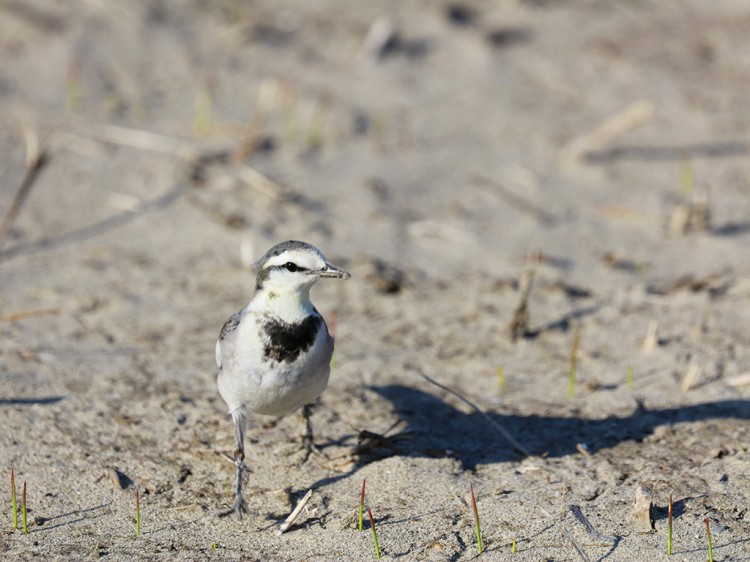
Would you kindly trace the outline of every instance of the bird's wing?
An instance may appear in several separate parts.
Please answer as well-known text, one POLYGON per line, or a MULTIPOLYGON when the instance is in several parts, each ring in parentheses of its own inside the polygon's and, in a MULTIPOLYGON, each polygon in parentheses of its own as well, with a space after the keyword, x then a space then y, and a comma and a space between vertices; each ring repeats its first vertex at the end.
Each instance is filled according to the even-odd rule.
POLYGON ((234 339, 234 335, 241 321, 243 315, 243 311, 239 311, 231 316, 225 323, 222 328, 216 344, 216 362, 218 367, 222 368, 222 346, 230 343, 234 339))

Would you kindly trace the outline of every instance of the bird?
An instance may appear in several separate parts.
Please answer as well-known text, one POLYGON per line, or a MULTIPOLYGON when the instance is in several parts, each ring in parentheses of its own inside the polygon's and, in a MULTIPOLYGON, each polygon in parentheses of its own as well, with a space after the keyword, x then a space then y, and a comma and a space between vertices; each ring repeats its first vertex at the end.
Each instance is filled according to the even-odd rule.
POLYGON ((310 300, 310 289, 320 278, 349 279, 351 274, 330 264, 319 249, 305 242, 290 240, 271 247, 255 264, 258 271, 254 293, 248 304, 229 318, 222 327, 216 346, 217 384, 220 395, 226 403, 234 426, 234 459, 236 467, 235 507, 226 513, 235 512, 240 519, 248 510, 242 494, 242 479, 245 455, 245 434, 248 418, 252 414, 282 416, 301 408, 307 424, 307 436, 312 444, 308 405, 317 400, 327 386, 335 339, 329 332, 326 322, 310 300))

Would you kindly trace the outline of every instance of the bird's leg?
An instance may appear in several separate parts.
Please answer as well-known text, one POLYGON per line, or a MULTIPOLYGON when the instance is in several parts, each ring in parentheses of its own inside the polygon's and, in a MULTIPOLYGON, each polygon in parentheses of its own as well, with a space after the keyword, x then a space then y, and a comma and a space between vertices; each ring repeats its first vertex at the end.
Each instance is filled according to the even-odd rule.
POLYGON ((313 404, 307 404, 302 407, 301 415, 304 426, 304 432, 302 436, 302 441, 301 448, 304 453, 301 463, 305 463, 309 458, 312 453, 320 454, 318 447, 314 444, 313 433, 311 422, 311 415, 313 408, 313 404))
POLYGON ((241 520, 243 512, 248 512, 247 505, 242 495, 242 476, 244 468, 244 460, 245 456, 244 445, 244 440, 246 420, 241 411, 232 412, 234 425, 235 441, 235 447, 234 456, 237 470, 236 475, 236 494, 235 498, 234 511, 241 520))

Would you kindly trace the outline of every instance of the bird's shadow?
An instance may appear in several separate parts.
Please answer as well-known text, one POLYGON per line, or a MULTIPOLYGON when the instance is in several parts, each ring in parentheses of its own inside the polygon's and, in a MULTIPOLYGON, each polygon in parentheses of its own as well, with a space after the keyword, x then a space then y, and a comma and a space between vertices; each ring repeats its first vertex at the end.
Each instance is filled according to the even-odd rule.
MULTIPOLYGON (((560 457, 577 453, 582 443, 591 454, 629 440, 640 441, 653 432, 656 427, 675 423, 727 418, 750 419, 750 400, 725 400, 681 407, 648 410, 641 408, 624 417, 611 416, 603 419, 489 413, 487 414, 518 440, 533 454, 560 457)), ((413 387, 396 384, 384 386, 375 386, 370 389, 390 401, 399 417, 407 424, 406 428, 412 435, 411 439, 401 444, 399 453, 421 456, 437 456, 441 453, 459 459, 464 469, 472 470, 479 464, 503 462, 519 459, 519 455, 479 413, 465 414, 436 396, 413 387)))

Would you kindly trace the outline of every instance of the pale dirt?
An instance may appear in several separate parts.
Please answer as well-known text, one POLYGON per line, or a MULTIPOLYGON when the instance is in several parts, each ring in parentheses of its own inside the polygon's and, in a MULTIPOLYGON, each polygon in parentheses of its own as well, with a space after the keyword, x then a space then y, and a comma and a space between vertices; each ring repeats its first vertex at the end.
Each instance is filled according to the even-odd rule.
POLYGON ((1 559, 111 559, 374 560, 371 535, 354 529, 361 480, 365 478, 385 560, 467 560, 477 557, 468 483, 476 490, 488 560, 580 560, 568 532, 591 560, 665 560, 668 494, 675 500, 675 560, 707 560, 704 518, 711 520, 715 560, 750 560, 749 385, 731 386, 732 379, 750 372, 750 111, 750 6, 743 0, 468 2, 449 19, 446 2, 205 2, 25 1, 0 1, 0 217, 5 215, 25 170, 26 144, 21 123, 38 133, 51 156, 10 230, 0 262, 0 463, 2 468, 1 559), (225 319, 250 299, 254 276, 245 265, 276 243, 293 237, 309 241, 354 275, 349 281, 319 283, 313 300, 336 330, 337 347, 330 385, 312 419, 323 454, 300 466, 298 417, 253 420, 249 433, 247 486, 252 513, 241 521, 217 516, 230 505, 232 429, 215 385, 214 342, 225 319), (508 327, 519 299, 518 279, 535 266, 527 336, 512 344, 508 327), (238 149, 248 129, 265 140, 237 162, 215 161, 196 171, 183 154, 238 149), (8 477, 28 482, 30 534, 12 533, 8 477), (630 517, 637 486, 654 487, 656 532, 640 534, 630 517), (422 379, 420 372, 463 394, 536 456, 522 460, 492 424, 454 396, 422 379), (669 232, 676 213, 707 195, 710 217, 687 233, 669 232), (398 37, 380 58, 363 47, 372 23, 386 16, 398 37), (314 497, 294 528, 280 538, 273 531, 310 487, 314 497), (387 433, 387 445, 356 454, 357 432, 387 433), (567 397, 571 350, 576 331, 580 331, 575 398, 567 397), (618 537, 613 544, 590 534, 569 509, 576 504, 600 533, 618 537), (142 495, 142 537, 134 537, 135 487, 142 495), (113 125, 165 136, 145 139, 108 128, 113 125), (109 478, 114 467, 130 479, 121 490, 109 478), (658 322, 657 341, 643 349, 650 323, 658 322), (697 379, 684 391, 684 376, 697 367, 697 379))

